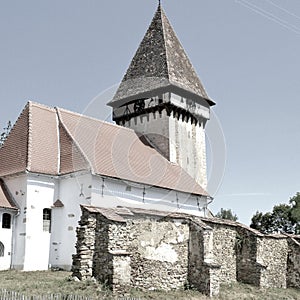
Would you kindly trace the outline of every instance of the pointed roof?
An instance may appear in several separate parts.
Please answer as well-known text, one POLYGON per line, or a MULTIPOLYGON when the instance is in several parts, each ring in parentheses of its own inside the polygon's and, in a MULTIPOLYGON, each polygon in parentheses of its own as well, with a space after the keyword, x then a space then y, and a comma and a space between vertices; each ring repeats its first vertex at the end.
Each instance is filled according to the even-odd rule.
POLYGON ((132 130, 59 108, 51 108, 37 103, 29 102, 21 114, 0 151, 0 176, 2 177, 19 173, 29 172, 56 176, 74 173, 80 171, 89 171, 93 174, 174 190, 189 193, 208 196, 207 192, 189 175, 179 166, 171 163, 150 146, 144 144, 136 133, 132 130))
POLYGON ((137 97, 148 97, 154 92, 158 90, 170 90, 171 87, 207 100, 212 106, 214 103, 208 96, 187 55, 184 50, 173 29, 160 4, 146 33, 113 99, 107 104, 113 107, 118 107, 129 101, 137 99, 137 97))

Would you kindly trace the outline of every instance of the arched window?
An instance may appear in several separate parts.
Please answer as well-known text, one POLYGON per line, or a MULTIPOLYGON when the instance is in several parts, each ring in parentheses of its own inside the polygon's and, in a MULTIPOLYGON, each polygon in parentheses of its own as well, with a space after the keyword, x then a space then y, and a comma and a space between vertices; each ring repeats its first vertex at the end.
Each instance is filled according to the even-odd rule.
POLYGON ((11 215, 7 213, 4 213, 2 217, 2 228, 9 229, 11 228, 11 215))
POLYGON ((51 209, 47 208, 46 208, 44 209, 43 210, 43 231, 45 232, 49 232, 50 234, 51 230, 51 209))
POLYGON ((2 242, 0 242, 0 257, 3 257, 4 255, 4 246, 2 242))

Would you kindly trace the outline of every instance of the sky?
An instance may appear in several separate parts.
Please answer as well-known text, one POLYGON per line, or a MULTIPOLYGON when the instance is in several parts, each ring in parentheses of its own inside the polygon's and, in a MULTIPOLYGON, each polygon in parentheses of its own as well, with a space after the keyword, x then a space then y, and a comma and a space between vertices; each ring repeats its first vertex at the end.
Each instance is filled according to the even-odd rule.
MULTIPOLYGON (((300 70, 300 0, 190 0, 180 1, 162 0, 162 6, 209 95, 217 104, 212 109, 212 118, 207 125, 209 191, 214 198, 211 208, 214 214, 222 208, 234 210, 241 222, 248 224, 255 211, 269 212, 275 204, 286 203, 300 188, 300 98, 299 74, 300 70)), ((120 0, 98 1, 94 0, 10 1, 0 0, 0 126, 4 128, 8 120, 15 121, 29 99, 50 106, 57 106, 103 119, 110 119, 110 110, 106 105, 124 74, 151 21, 157 6, 157 0, 120 0)))

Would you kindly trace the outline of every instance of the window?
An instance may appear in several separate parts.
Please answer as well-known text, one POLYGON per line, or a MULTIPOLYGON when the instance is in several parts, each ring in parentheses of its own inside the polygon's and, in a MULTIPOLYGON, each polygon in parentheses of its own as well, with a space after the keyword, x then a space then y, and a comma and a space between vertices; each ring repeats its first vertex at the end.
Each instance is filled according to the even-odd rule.
POLYGON ((0 242, 0 257, 3 257, 4 255, 4 246, 2 242, 0 242))
POLYGON ((46 208, 44 209, 43 210, 43 231, 45 232, 49 232, 50 234, 51 230, 51 209, 46 208))
POLYGON ((2 228, 9 229, 11 228, 11 215, 7 213, 4 213, 2 217, 2 228))

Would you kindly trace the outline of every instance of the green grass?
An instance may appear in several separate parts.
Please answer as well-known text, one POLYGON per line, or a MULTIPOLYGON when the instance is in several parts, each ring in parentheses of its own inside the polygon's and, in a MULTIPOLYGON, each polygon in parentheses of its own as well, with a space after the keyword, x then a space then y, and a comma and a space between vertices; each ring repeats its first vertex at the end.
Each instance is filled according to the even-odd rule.
MULTIPOLYGON (((2 271, 0 274, 0 289, 6 289, 22 293, 26 295, 33 295, 56 294, 58 293, 66 295, 70 294, 77 295, 83 295, 95 299, 138 299, 142 300, 151 299, 163 299, 170 300, 179 299, 202 300, 208 300, 209 298, 196 291, 176 291, 168 292, 158 291, 144 292, 133 290, 124 298, 120 295, 114 295, 104 286, 93 281, 77 282, 70 280, 70 273, 62 271, 29 272, 11 271, 2 271)), ((249 285, 234 283, 236 284, 222 285, 220 295, 217 299, 230 300, 256 299, 263 300, 279 300, 300 299, 300 290, 290 289, 275 289, 261 290, 249 285)))

